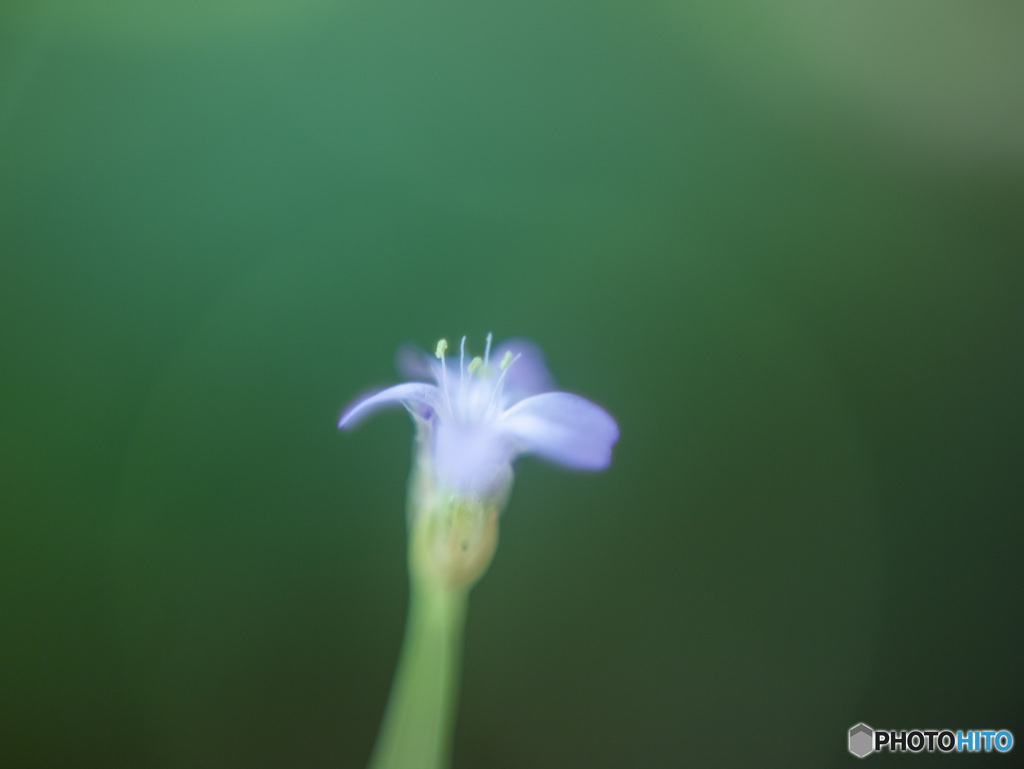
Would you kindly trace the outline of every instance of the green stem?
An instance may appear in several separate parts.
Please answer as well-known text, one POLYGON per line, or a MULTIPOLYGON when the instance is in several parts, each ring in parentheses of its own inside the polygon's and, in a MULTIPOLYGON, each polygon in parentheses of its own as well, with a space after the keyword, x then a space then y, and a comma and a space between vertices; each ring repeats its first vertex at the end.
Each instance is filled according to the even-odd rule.
POLYGON ((457 699, 468 588, 452 588, 426 583, 413 577, 411 581, 408 618, 397 670, 376 744, 369 765, 369 769, 445 769, 449 766, 457 699))

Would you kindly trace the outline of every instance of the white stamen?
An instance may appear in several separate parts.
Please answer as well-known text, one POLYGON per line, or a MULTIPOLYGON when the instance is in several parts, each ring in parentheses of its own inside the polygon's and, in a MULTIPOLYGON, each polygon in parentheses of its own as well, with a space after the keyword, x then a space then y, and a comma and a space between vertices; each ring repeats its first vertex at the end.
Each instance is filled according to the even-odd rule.
POLYGON ((521 357, 521 353, 512 357, 511 352, 507 352, 503 359, 501 366, 501 373, 493 388, 489 402, 485 411, 489 411, 494 403, 495 399, 503 389, 503 382, 508 371, 515 362, 521 357))
POLYGON ((466 336, 463 336, 461 341, 460 350, 460 399, 464 391, 464 366, 465 348, 466 336))
POLYGON ((435 355, 441 361, 442 367, 442 386, 449 413, 451 413, 452 409, 450 395, 448 389, 447 382, 445 358, 445 353, 448 347, 447 339, 442 338, 437 344, 435 355))
POLYGON ((487 365, 489 362, 489 355, 491 347, 492 341, 492 333, 488 332, 486 339, 485 353, 483 361, 484 365, 487 365))

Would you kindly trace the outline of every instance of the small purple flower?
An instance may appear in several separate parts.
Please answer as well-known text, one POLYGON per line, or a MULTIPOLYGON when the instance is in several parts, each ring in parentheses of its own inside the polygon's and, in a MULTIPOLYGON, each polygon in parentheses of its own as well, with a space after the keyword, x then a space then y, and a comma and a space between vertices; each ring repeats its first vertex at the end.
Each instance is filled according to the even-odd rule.
POLYGON ((511 463, 518 455, 531 453, 570 468, 592 471, 604 469, 611 462, 611 450, 620 435, 616 422, 604 409, 577 395, 555 391, 539 348, 525 340, 509 340, 492 351, 489 334, 484 355, 467 361, 463 336, 457 372, 447 370, 445 355, 448 342, 440 340, 434 359, 421 351, 399 350, 398 367, 412 378, 433 379, 435 383, 416 381, 397 385, 358 400, 343 413, 338 427, 350 428, 378 408, 398 404, 405 405, 417 426, 417 460, 422 494, 442 494, 503 501, 512 481, 511 463))

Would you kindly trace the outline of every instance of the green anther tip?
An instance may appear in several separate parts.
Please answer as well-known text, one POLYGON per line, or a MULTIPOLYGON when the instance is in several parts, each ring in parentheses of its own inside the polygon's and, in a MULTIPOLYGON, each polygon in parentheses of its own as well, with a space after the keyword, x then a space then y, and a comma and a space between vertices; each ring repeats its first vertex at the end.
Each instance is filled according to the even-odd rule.
POLYGON ((468 366, 468 371, 471 375, 478 369, 480 368, 483 362, 481 357, 477 356, 472 359, 468 366))
POLYGON ((447 340, 442 338, 437 344, 435 355, 438 359, 442 359, 448 347, 447 340))
POLYGON ((511 351, 506 351, 500 364, 500 369, 504 370, 509 366, 512 361, 513 357, 511 351))

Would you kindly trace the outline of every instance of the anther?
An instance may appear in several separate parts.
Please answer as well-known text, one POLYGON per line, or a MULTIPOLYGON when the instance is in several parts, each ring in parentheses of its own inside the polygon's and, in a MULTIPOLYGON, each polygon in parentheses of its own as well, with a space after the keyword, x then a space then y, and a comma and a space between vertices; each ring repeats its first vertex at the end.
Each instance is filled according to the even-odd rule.
POLYGON ((502 371, 506 370, 513 361, 513 356, 510 350, 506 352, 501 362, 499 367, 502 371))
POLYGON ((469 364, 467 370, 471 375, 483 365, 483 360, 478 356, 473 358, 469 364))
POLYGON ((435 354, 435 357, 441 360, 443 360, 446 351, 448 347, 448 344, 446 339, 443 338, 438 341, 435 354))

